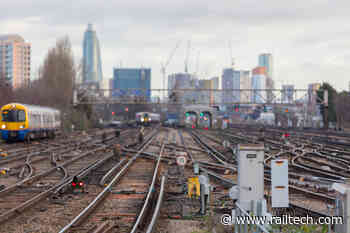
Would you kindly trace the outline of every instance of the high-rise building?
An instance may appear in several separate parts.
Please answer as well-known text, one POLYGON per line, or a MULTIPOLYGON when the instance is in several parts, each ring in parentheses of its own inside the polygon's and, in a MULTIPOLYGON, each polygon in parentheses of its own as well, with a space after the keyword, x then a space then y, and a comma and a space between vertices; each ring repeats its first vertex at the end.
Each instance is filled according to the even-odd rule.
POLYGON ((173 94, 171 93, 176 93, 177 99, 175 100, 179 103, 186 103, 186 104, 198 102, 200 93, 195 91, 195 89, 200 88, 199 80, 195 76, 190 74, 191 73, 176 73, 168 76, 168 89, 171 90, 182 89, 186 89, 186 91, 184 92, 175 92, 169 91, 169 96, 173 94), (190 90, 192 89, 193 91, 190 90))
MULTIPOLYGON (((259 55, 258 64, 261 67, 265 67, 266 69, 266 89, 274 89, 273 70, 273 59, 272 54, 268 53, 264 53, 259 55)), ((273 98, 273 93, 272 91, 268 91, 267 94, 267 101, 268 103, 272 102, 273 98)))
POLYGON ((115 68, 114 71, 112 86, 112 97, 117 97, 115 98, 121 97, 123 98, 144 97, 146 101, 150 101, 151 95, 151 68, 115 68))
POLYGON ((83 83, 86 84, 93 83, 97 83, 100 85, 102 85, 103 76, 102 71, 101 57, 100 50, 99 42, 97 37, 96 32, 93 28, 92 24, 88 24, 88 27, 86 31, 85 30, 83 45, 83 83))
POLYGON ((219 77, 215 77, 211 78, 211 89, 213 89, 213 91, 211 93, 210 101, 211 105, 216 105, 220 103, 221 102, 220 99, 220 92, 218 91, 219 89, 219 77))
POLYGON ((231 68, 228 68, 223 70, 222 81, 222 89, 223 91, 222 95, 222 99, 224 103, 240 102, 244 102, 246 103, 250 102, 250 95, 248 91, 239 91, 242 89, 249 89, 251 88, 251 84, 250 71, 239 70, 235 70, 231 68), (235 89, 233 90, 230 89, 235 89))
POLYGON ((267 76, 273 79, 273 59, 272 54, 268 53, 264 53, 259 55, 259 67, 264 67, 266 68, 266 72, 267 76))
POLYGON ((252 99, 252 103, 265 103, 266 101, 266 91, 259 91, 259 89, 266 89, 266 68, 264 67, 256 67, 252 72, 252 88, 253 90, 251 98, 252 99))
POLYGON ((14 34, 9 35, 4 35, 0 36, 0 83, 5 82, 11 86, 15 89, 24 85, 28 85, 30 81, 31 65, 31 44, 24 41, 24 40, 21 36, 14 34))
POLYGON ((251 92, 247 90, 251 89, 251 80, 250 71, 246 71, 242 70, 241 72, 240 70, 240 89, 244 89, 240 92, 240 101, 246 103, 250 103, 251 99, 251 92))
POLYGON ((292 103, 294 100, 294 85, 282 85, 282 102, 285 103, 292 103))

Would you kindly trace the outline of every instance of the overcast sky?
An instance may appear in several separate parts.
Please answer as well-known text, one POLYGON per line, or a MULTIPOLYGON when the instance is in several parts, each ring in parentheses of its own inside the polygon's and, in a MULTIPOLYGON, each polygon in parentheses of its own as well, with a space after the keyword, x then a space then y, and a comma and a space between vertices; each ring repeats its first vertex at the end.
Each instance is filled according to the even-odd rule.
POLYGON ((197 56, 199 50, 198 71, 203 78, 221 75, 222 69, 230 65, 229 41, 232 40, 232 52, 237 68, 250 70, 257 66, 259 53, 271 52, 274 57, 274 78, 278 87, 282 84, 295 84, 297 88, 306 88, 308 83, 315 82, 328 81, 339 90, 348 89, 350 78, 350 66, 345 62, 350 60, 350 25, 350 0, 296 0, 292 1, 280 0, 175 0, 126 0, 101 1, 97 0, 62 0, 58 1, 48 0, 17 0, 13 1, 1 1, 0 33, 18 33, 32 44, 32 70, 37 70, 49 48, 54 46, 56 39, 68 34, 71 40, 74 54, 77 60, 82 57, 82 45, 83 35, 89 22, 94 24, 100 42, 104 79, 112 77, 113 67, 118 67, 122 61, 122 67, 138 67, 143 66, 152 68, 152 88, 161 88, 160 62, 165 62, 178 41, 183 41, 167 69, 168 74, 175 72, 184 71, 184 62, 186 53, 187 41, 191 40, 189 72, 195 72, 197 56))

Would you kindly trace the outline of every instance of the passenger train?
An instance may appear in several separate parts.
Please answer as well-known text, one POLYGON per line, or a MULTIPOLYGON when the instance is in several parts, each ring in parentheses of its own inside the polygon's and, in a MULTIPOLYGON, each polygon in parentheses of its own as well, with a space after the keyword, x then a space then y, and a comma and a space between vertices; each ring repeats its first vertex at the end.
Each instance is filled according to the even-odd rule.
POLYGON ((148 126, 155 123, 159 123, 160 121, 160 114, 153 113, 147 112, 140 112, 136 113, 136 119, 137 125, 139 125, 148 126))
POLYGON ((3 106, 0 110, 0 116, 1 136, 3 140, 8 141, 20 141, 29 140, 37 138, 54 138, 56 132, 61 126, 61 122, 60 111, 52 108, 42 107, 16 103, 11 103, 3 106))

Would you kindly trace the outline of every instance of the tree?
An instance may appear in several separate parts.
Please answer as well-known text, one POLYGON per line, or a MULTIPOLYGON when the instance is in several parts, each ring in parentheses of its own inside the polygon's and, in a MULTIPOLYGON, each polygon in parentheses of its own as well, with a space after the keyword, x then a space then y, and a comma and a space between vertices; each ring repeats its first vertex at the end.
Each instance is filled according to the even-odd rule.
POLYGON ((46 89, 46 95, 48 102, 51 106, 55 106, 61 109, 65 109, 72 103, 73 97, 73 87, 76 75, 76 67, 75 67, 73 54, 71 50, 71 46, 68 36, 58 40, 55 47, 49 50, 47 55, 41 68, 41 75, 42 87, 46 89))
POLYGON ((0 106, 2 106, 11 102, 12 102, 13 98, 13 90, 10 84, 6 81, 5 76, 4 74, 0 72, 0 106))
POLYGON ((345 124, 350 121, 350 114, 348 110, 350 107, 350 97, 348 92, 346 92, 344 91, 336 95, 335 102, 335 106, 337 122, 337 127, 340 128, 344 128, 345 124))
POLYGON ((47 54, 42 65, 39 69, 38 74, 38 79, 30 83, 30 87, 23 87, 15 90, 15 100, 22 103, 53 107, 57 108, 63 111, 65 111, 71 107, 73 96, 73 86, 76 74, 76 69, 69 39, 68 37, 65 37, 56 41, 56 46, 50 49, 47 54))
POLYGON ((328 122, 337 122, 336 109, 335 104, 335 100, 337 93, 335 89, 328 83, 324 82, 326 83, 323 83, 319 90, 317 92, 318 99, 317 101, 320 105, 321 103, 321 113, 323 117, 323 119, 324 125, 327 130, 328 126, 328 122), (322 103, 323 103, 324 99, 324 90, 328 90, 328 112, 325 112, 325 108, 326 109, 322 103), (325 115, 328 115, 328 117, 325 117, 325 115))

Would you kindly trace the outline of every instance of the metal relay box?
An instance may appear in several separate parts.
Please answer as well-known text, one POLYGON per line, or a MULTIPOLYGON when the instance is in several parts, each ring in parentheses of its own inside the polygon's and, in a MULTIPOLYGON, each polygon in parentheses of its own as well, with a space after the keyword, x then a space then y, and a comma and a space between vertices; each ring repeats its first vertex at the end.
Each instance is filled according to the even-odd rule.
POLYGON ((259 144, 239 144, 237 148, 238 152, 237 161, 238 159, 238 179, 239 197, 239 201, 240 206, 250 212, 251 205, 251 201, 254 200, 255 201, 264 199, 264 146, 259 144))
POLYGON ((272 206, 274 208, 285 208, 289 207, 288 176, 288 160, 286 159, 281 159, 279 160, 272 160, 271 163, 271 170, 272 182, 271 180, 272 206))

